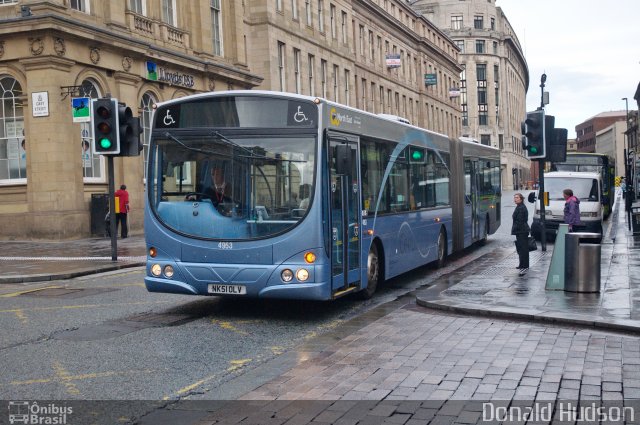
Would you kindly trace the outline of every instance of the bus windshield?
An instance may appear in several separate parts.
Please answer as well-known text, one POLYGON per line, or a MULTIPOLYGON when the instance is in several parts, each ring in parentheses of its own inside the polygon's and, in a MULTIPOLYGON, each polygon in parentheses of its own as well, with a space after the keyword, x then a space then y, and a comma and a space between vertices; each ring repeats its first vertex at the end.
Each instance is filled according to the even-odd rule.
POLYGON ((313 191, 313 179, 315 164, 316 138, 312 136, 255 134, 225 135, 217 131, 192 132, 166 132, 153 139, 149 159, 149 203, 153 212, 164 225, 175 231, 192 237, 207 239, 242 240, 265 237, 283 232, 292 227, 306 214, 313 191))

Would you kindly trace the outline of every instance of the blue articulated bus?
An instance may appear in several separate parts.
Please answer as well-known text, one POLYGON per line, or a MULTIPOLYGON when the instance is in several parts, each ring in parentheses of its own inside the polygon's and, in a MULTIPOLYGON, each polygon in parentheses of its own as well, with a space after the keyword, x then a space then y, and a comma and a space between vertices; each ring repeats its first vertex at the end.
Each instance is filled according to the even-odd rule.
POLYGON ((318 98, 278 92, 254 91, 230 91, 192 95, 155 105, 148 165, 145 214, 145 235, 148 252, 145 283, 148 291, 200 295, 326 300, 357 292, 365 299, 372 296, 380 282, 433 261, 442 266, 447 256, 493 234, 500 225, 500 162, 498 149, 454 139, 407 124, 405 120, 383 117, 318 98))

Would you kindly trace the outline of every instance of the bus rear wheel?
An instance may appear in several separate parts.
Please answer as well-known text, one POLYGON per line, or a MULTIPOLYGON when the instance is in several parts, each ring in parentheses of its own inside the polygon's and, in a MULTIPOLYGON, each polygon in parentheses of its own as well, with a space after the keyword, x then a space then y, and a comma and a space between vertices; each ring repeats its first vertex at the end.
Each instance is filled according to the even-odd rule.
POLYGON ((377 245, 373 242, 369 251, 367 263, 367 287, 359 292, 358 294, 361 299, 370 299, 374 294, 377 288, 378 284, 380 280, 380 259, 378 252, 377 245))
POLYGON ((446 237, 444 230, 441 230, 438 239, 437 253, 438 253, 437 263, 437 267, 440 268, 444 267, 446 260, 446 256, 447 252, 446 245, 447 244, 446 237))

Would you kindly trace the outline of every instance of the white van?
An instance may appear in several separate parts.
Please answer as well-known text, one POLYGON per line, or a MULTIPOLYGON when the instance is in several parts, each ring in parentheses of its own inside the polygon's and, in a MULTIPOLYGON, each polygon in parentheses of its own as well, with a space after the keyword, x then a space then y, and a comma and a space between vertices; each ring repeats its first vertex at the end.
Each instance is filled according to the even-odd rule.
MULTIPOLYGON (((601 202, 603 186, 600 174, 591 172, 550 172, 544 174, 544 190, 549 193, 549 205, 545 207, 545 227, 547 235, 555 235, 560 224, 564 223, 564 213, 565 201, 563 195, 563 189, 571 189, 580 202, 579 205, 581 226, 574 226, 574 231, 590 232, 602 234, 603 226, 603 206, 601 202)), ((541 230, 540 217, 540 202, 536 199, 531 233, 536 239, 540 239, 541 230)))

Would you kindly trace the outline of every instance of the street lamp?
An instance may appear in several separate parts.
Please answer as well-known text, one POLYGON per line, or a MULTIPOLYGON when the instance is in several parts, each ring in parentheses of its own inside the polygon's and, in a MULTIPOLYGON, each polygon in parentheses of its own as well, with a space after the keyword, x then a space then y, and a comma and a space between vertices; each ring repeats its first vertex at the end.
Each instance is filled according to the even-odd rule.
POLYGON ((631 194, 635 193, 635 189, 632 187, 632 183, 629 174, 628 153, 629 155, 629 124, 628 101, 628 97, 621 98, 625 101, 625 109, 626 113, 625 117, 626 123, 625 139, 624 158, 625 173, 626 187, 626 193, 624 194, 625 200, 625 211, 627 214, 628 229, 631 230, 631 215, 630 217, 632 199, 631 194))

